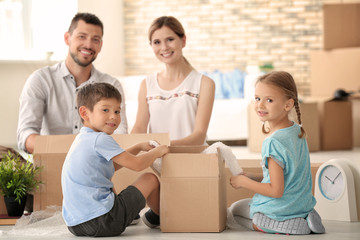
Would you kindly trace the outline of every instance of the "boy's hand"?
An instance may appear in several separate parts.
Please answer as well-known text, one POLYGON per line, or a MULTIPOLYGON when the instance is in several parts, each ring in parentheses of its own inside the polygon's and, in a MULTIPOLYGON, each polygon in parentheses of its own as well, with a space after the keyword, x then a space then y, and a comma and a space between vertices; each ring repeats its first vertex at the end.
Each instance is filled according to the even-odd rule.
POLYGON ((143 142, 139 143, 140 150, 143 151, 147 151, 145 152, 149 151, 155 147, 151 145, 150 144, 147 140, 147 142, 143 142))
POLYGON ((142 151, 149 151, 154 148, 160 145, 159 143, 154 140, 149 140, 151 141, 139 143, 140 149, 142 151))
POLYGON ((160 155, 157 157, 161 157, 169 152, 169 150, 168 146, 164 145, 161 145, 155 148, 155 149, 159 151, 160 155))

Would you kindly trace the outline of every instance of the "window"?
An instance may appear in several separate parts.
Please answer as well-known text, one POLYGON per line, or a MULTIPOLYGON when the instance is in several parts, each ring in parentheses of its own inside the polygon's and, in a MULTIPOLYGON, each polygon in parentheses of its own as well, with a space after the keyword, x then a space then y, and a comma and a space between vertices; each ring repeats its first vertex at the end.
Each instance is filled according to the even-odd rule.
POLYGON ((71 20, 77 11, 77 1, 73 0, 0 0, 0 59, 5 60, 17 60, 24 59, 33 60, 46 59, 48 52, 53 52, 52 59, 55 60, 63 59, 66 55, 67 51, 67 47, 64 41, 64 34, 67 30, 71 20))

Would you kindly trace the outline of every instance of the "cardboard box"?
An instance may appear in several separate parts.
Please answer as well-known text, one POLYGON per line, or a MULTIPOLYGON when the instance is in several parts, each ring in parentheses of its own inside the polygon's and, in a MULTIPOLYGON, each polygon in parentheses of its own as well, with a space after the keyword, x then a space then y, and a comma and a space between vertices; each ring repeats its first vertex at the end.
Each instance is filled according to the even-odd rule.
POLYGON ((320 99, 318 101, 318 107, 320 118, 320 133, 321 150, 325 151, 330 150, 349 150, 353 148, 353 140, 352 105, 352 101, 334 101, 330 100, 320 99))
POLYGON ((353 129, 353 146, 356 147, 360 147, 360 96, 358 95, 356 96, 350 98, 350 99, 352 103, 352 111, 353 129))
MULTIPOLYGON (((37 137, 34 152, 34 165, 43 166, 44 168, 40 174, 40 179, 45 183, 40 186, 40 190, 34 193, 34 211, 43 210, 48 206, 54 205, 61 206, 62 202, 61 173, 63 164, 67 153, 76 135, 51 135, 47 136, 41 136, 37 137)), ((153 140, 155 140, 162 144, 170 145, 168 134, 120 134, 118 135, 113 135, 114 139, 118 142, 121 147, 127 148, 139 142, 153 140)), ((114 184, 115 191, 119 192, 130 184, 143 172, 152 171, 151 167, 137 173, 127 169, 121 169, 116 172, 115 173, 112 180, 114 184), (125 177, 122 177, 122 173, 125 177)))
POLYGON ((248 133, 247 146, 250 152, 261 152, 262 147, 262 143, 264 140, 268 135, 263 133, 262 131, 262 127, 263 123, 260 120, 255 110, 255 102, 251 101, 248 106, 248 133))
MULTIPOLYGON (((308 102, 300 103, 300 107, 302 123, 304 128, 306 132, 306 136, 308 144, 309 150, 311 152, 320 151, 320 131, 319 120, 318 107, 316 101, 310 101, 308 102)), ((254 152, 261 152, 262 142, 269 135, 262 133, 262 123, 256 113, 254 109, 254 102, 251 102, 248 107, 248 131, 249 131, 247 144, 249 151, 254 152)), ((297 123, 297 115, 294 109, 290 113, 289 118, 297 123)))
MULTIPOLYGON (((226 169, 226 179, 227 183, 226 185, 227 203, 227 207, 230 207, 231 204, 241 199, 250 198, 252 198, 255 193, 249 190, 242 188, 238 189, 234 189, 230 184, 229 180, 232 175, 229 168, 227 166, 226 169)), ((257 173, 262 174, 261 161, 260 159, 241 159, 237 161, 244 171, 245 172, 257 173)))
MULTIPOLYGON (((229 180, 232 175, 229 169, 229 168, 226 167, 226 176, 227 182, 226 186, 227 190, 227 207, 230 207, 231 204, 241 199, 250 198, 252 198, 255 193, 249 190, 242 188, 238 189, 234 189, 229 183, 229 180)), ((243 168, 244 172, 260 173, 261 175, 262 171, 261 165, 261 161, 259 158, 258 160, 254 159, 239 159, 238 161, 240 166, 243 168)), ((312 186, 312 192, 314 195, 315 183, 315 179, 316 173, 319 167, 322 163, 322 162, 318 163, 311 163, 312 186)))
POLYGON ((218 154, 203 154, 199 152, 204 151, 204 146, 194 147, 170 147, 170 153, 164 156, 162 163, 160 191, 160 199, 161 205, 160 210, 161 232, 220 232, 224 230, 226 226, 226 208, 227 204, 226 197, 226 184, 224 163, 218 154))
POLYGON ((324 49, 344 48, 349 47, 353 47, 360 46, 360 3, 342 3, 340 4, 324 4, 323 9, 324 37, 324 49))
POLYGON ((311 92, 311 96, 332 98, 334 94, 337 89, 343 89, 347 91, 358 91, 360 88, 360 69, 359 65, 360 61, 360 47, 356 48, 351 48, 337 49, 330 51, 312 51, 310 54, 310 61, 311 77, 310 82, 311 92))
POLYGON ((8 213, 7 212, 6 206, 4 200, 4 198, 1 194, 0 199, 0 215, 4 215, 8 213))

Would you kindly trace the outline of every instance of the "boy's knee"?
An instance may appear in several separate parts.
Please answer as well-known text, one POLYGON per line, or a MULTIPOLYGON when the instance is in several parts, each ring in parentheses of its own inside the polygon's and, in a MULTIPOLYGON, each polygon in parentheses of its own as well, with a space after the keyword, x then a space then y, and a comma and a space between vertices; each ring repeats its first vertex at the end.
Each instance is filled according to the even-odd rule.
POLYGON ((147 172, 149 173, 144 173, 143 175, 146 180, 147 181, 153 183, 154 185, 158 185, 160 184, 158 179, 156 175, 152 173, 147 172))
POLYGON ((159 180, 158 180, 157 176, 151 173, 145 173, 140 176, 139 177, 132 185, 136 187, 143 195, 146 199, 154 190, 159 190, 160 186, 159 180))
POLYGON ((138 178, 138 181, 149 187, 151 187, 153 189, 160 187, 160 183, 156 175, 152 173, 148 172, 143 174, 138 178))

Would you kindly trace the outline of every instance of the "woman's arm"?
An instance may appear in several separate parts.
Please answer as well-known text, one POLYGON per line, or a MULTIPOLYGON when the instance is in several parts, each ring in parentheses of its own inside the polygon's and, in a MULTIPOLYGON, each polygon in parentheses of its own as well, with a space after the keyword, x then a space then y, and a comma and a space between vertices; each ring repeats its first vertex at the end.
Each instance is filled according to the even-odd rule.
POLYGON ((144 79, 141 83, 139 90, 138 97, 138 108, 137 112, 136 121, 131 131, 131 133, 147 133, 147 131, 149 120, 149 115, 150 117, 148 105, 146 99, 147 92, 146 85, 146 79, 144 79))
POLYGON ((282 197, 284 190, 284 177, 283 170, 272 158, 268 158, 268 165, 270 177, 270 183, 263 183, 255 181, 244 175, 236 176, 231 177, 230 184, 235 188, 240 188, 242 187, 250 190, 265 196, 273 197, 274 198, 278 198, 282 197))
POLYGON ((196 114, 194 129, 192 133, 188 136, 184 138, 176 140, 171 141, 171 145, 201 145, 204 143, 206 136, 212 112, 215 94, 215 84, 213 80, 205 76, 203 76, 201 83, 199 100, 198 107, 196 114))

